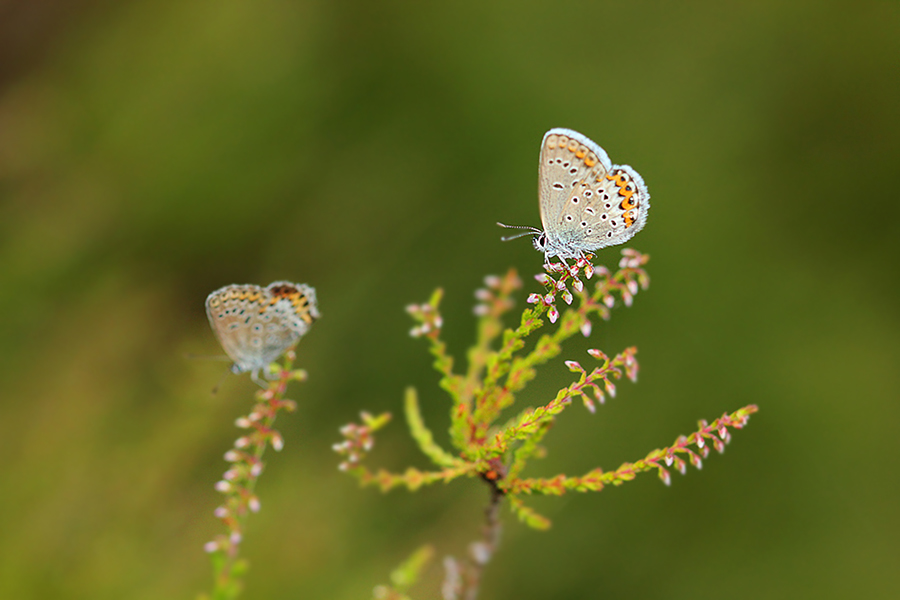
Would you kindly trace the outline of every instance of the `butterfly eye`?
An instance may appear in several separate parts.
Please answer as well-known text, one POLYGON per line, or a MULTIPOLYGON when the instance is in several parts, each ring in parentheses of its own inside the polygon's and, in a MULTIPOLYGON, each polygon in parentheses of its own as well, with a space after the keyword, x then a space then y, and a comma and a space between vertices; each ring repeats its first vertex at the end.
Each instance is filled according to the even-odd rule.
POLYGON ((535 247, 542 252, 546 247, 547 243, 546 233, 541 233, 540 237, 535 238, 534 243, 535 247))

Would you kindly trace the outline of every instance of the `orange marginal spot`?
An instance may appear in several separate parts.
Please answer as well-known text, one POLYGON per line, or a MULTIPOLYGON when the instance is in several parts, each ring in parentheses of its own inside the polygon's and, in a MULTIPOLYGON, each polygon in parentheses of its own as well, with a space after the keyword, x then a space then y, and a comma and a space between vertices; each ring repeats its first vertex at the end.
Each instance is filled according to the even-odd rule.
POLYGON ((591 157, 586 157, 584 160, 585 165, 590 168, 597 164, 595 160, 591 157))
POLYGON ((620 191, 625 197, 625 198, 620 205, 621 209, 626 211, 635 208, 636 204, 633 198, 633 192, 624 193, 620 191))
POLYGON ((586 154, 583 148, 579 148, 576 153, 576 158, 580 159, 584 158, 586 154))
POLYGON ((632 226, 634 222, 634 218, 632 217, 631 213, 627 212, 623 215, 625 222, 625 228, 632 226))
POLYGON ((570 145, 569 143, 568 150, 571 152, 575 152, 578 148, 578 143, 574 140, 570 140, 570 145))
POLYGON ((311 314, 307 311, 299 315, 301 319, 309 325, 311 325, 313 321, 311 314))

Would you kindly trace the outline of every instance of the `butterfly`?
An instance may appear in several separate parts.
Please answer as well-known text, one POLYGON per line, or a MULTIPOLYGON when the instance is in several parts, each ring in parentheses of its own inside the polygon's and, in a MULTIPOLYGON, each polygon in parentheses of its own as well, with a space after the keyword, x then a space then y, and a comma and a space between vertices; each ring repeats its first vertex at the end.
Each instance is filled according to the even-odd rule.
POLYGON ((285 281, 276 281, 264 288, 253 284, 225 286, 211 293, 206 300, 206 310, 212 329, 226 353, 235 362, 231 370, 235 373, 251 372, 252 379, 262 385, 258 376, 258 372, 295 345, 319 316, 315 289, 305 284, 297 284, 285 281))
POLYGON ((551 256, 563 260, 584 258, 598 249, 626 242, 645 226, 651 198, 642 177, 628 165, 613 165, 603 149, 583 134, 564 128, 553 128, 545 134, 542 142, 539 166, 539 204, 543 230, 531 227, 500 226, 524 229, 529 231, 506 239, 513 239, 522 235, 534 235, 534 247, 545 254, 545 264, 549 264, 551 256))

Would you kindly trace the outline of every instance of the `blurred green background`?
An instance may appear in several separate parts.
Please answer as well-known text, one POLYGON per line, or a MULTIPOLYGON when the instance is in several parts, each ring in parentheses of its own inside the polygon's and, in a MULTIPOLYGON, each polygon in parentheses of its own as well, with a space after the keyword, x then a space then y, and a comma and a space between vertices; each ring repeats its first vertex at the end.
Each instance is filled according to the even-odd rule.
MULTIPOLYGON (((438 389, 424 342, 411 339, 405 306, 444 286, 445 336, 458 356, 473 339, 472 293, 485 275, 516 267, 532 292, 542 259, 526 239, 502 244, 496 222, 539 225, 535 173, 541 135, 552 126, 574 127, 641 172, 653 197, 648 226, 630 245, 650 254, 651 288, 543 370, 526 399, 542 404, 571 379, 562 359, 588 360, 584 349, 640 347, 641 379, 592 416, 576 405, 547 437, 548 456, 531 470, 539 475, 614 468, 695 429, 696 422, 756 402, 762 409, 726 450, 666 488, 650 473, 621 488, 533 502, 555 522, 550 532, 531 531, 507 514, 502 548, 487 572, 482 598, 900 598, 900 535, 897 424, 900 419, 900 208, 895 180, 900 158, 900 5, 896 2, 693 3, 601 2, 142 1, 6 2, 0 4, 0 400, 0 598, 191 599, 211 583, 203 544, 222 529, 211 514, 220 497, 213 489, 255 387, 247 376, 229 377, 212 397, 224 363, 184 359, 185 353, 220 354, 203 310, 205 295, 224 284, 288 279, 316 286, 323 317, 297 348, 310 379, 291 391, 301 410, 278 420, 287 447, 271 455, 258 489, 264 510, 250 521, 243 552, 251 561, 245 598, 365 598, 414 547, 432 541, 440 554, 460 555, 478 533, 487 492, 476 479, 383 496, 336 472, 338 428, 364 410, 393 412, 398 418, 378 439, 372 465, 426 467, 399 416, 404 386, 418 387, 428 423, 445 442, 447 397, 438 389)), ((434 565, 415 596, 438 597, 439 569, 434 565)), ((615 264, 619 249, 609 249, 597 261, 615 264)))

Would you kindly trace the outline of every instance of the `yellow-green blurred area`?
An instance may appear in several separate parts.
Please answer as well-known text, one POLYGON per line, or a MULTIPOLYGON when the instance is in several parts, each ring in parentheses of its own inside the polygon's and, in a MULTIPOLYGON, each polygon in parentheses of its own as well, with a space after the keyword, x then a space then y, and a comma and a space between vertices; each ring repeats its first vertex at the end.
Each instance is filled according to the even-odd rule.
MULTIPOLYGON (((421 543, 460 557, 479 534, 488 491, 477 478, 384 495, 338 472, 332 445, 360 410, 395 413, 369 460, 374 467, 429 467, 410 439, 401 414, 404 387, 417 387, 426 420, 446 448, 449 405, 423 341, 410 338, 406 306, 444 287, 444 334, 460 370, 474 334, 473 293, 485 275, 517 268, 524 281, 515 318, 544 260, 525 239, 503 243, 497 222, 538 226, 537 167, 541 136, 551 126, 577 129, 643 175, 653 199, 648 224, 629 245, 650 254, 651 287, 544 368, 520 399, 522 406, 544 404, 573 379, 562 361, 593 362, 584 350, 639 347, 640 377, 592 415, 575 402, 545 439, 548 454, 525 473, 539 477, 615 468, 696 429, 696 423, 755 402, 761 408, 727 448, 666 488, 653 473, 598 493, 531 500, 555 525, 547 533, 529 530, 506 511, 502 547, 486 571, 481 598, 900 598, 900 456, 896 433, 900 419, 900 201, 900 5, 896 1, 699 3, 605 2, 142 1, 126 2, 0 2, 0 451, 0 598, 193 599, 212 582, 203 544, 224 530, 212 514, 222 497, 213 488, 257 387, 246 376, 228 376, 213 396, 227 363, 184 358, 221 353, 203 311, 206 294, 226 284, 291 280, 316 286, 322 316, 296 349, 310 380, 289 390, 300 409, 276 422, 287 443, 281 453, 270 452, 257 490, 263 510, 250 519, 242 550, 250 562, 245 598, 362 599, 421 543)), ((440 558, 412 594, 421 599, 439 597, 440 558)), ((620 254, 616 248, 601 251, 596 262, 614 266, 620 254)))

